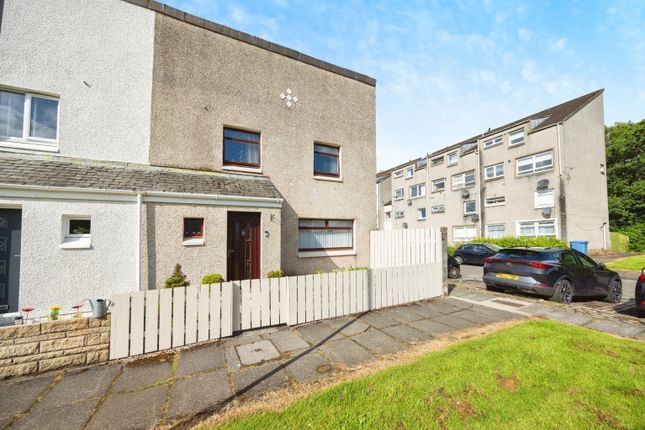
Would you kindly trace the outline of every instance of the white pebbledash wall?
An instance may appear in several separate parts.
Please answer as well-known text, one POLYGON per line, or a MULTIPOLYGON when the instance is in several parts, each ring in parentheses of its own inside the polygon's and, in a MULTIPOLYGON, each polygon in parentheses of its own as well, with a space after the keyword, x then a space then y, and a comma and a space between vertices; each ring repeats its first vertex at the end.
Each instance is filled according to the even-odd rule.
POLYGON ((95 159, 147 163, 150 134, 150 122, 155 13, 118 0, 93 1, 90 8, 87 0, 5 0, 0 35, 0 85, 6 88, 43 93, 60 97, 59 155, 95 159))
MULTIPOLYGON (((83 202, 69 201, 0 199, 0 207, 22 208, 22 241, 19 299, 19 308, 32 307, 37 309, 32 315, 46 315, 50 306, 61 305, 64 313, 74 312, 70 306, 89 298, 108 298, 115 293, 136 291, 137 246, 137 207, 135 202, 83 202), (92 222, 91 249, 60 249, 63 238, 63 217, 67 215, 90 216, 92 222)), ((87 304, 83 310, 90 310, 87 304)))

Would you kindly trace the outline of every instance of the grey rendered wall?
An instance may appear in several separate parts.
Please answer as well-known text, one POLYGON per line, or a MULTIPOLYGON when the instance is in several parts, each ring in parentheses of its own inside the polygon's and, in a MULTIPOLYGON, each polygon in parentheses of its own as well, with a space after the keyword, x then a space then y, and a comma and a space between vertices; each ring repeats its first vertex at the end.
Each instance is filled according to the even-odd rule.
POLYGON ((392 221, 391 216, 392 216, 392 212, 385 213, 384 209, 384 205, 389 202, 391 202, 393 198, 392 193, 392 179, 391 175, 379 181, 376 186, 378 190, 377 193, 379 197, 378 202, 378 206, 377 210, 379 214, 378 217, 379 222, 378 229, 383 230, 386 228, 387 223, 390 223, 388 228, 392 228, 391 225, 392 221))
POLYGON ((192 286, 198 285, 204 275, 211 273, 221 273, 227 280, 227 211, 261 213, 261 273, 264 277, 268 271, 277 270, 280 266, 281 233, 280 228, 280 209, 263 209, 192 205, 145 203, 142 212, 142 236, 147 239, 142 244, 142 289, 162 288, 165 280, 173 271, 175 264, 180 263, 192 286), (204 218, 204 246, 183 246, 183 221, 184 217, 193 217, 204 218), (266 238, 264 231, 269 232, 266 238))
POLYGON ((603 232, 600 227, 605 223, 609 229, 607 186, 605 173, 606 168, 603 95, 601 94, 563 123, 563 138, 562 142, 564 175, 564 184, 566 188, 566 225, 568 240, 588 240, 590 249, 598 250, 603 248, 603 232))
POLYGON ((403 170, 403 175, 395 179, 393 171, 391 176, 392 180, 391 192, 392 202, 392 229, 402 229, 405 222, 408 228, 423 228, 428 227, 429 210, 427 207, 426 220, 418 220, 417 213, 418 209, 427 206, 429 190, 427 186, 427 178, 428 172, 427 168, 416 170, 411 178, 406 178, 405 172, 407 168, 414 167, 415 163, 398 170, 403 170), (426 184, 426 195, 411 199, 410 198, 410 187, 419 184, 426 184), (400 200, 394 200, 394 191, 402 188, 404 191, 404 198, 400 200), (396 211, 404 211, 404 218, 397 219, 393 218, 396 211), (410 204, 408 204, 408 199, 410 199, 410 204))
POLYGON ((316 270, 329 270, 341 266, 369 264, 369 231, 376 227, 375 156, 375 92, 374 87, 176 20, 159 14, 156 23, 155 56, 150 163, 168 166, 223 170, 222 147, 224 125, 260 131, 262 135, 261 153, 263 174, 269 176, 285 199, 282 214, 282 267, 288 273, 310 273, 316 270), (298 217, 356 219, 355 239, 356 255, 339 257, 301 258, 297 254, 298 217), (342 182, 313 179, 313 141, 341 145, 342 182), (299 101, 289 109, 279 95, 291 88, 299 101))
POLYGON ((5 0, 0 35, 0 87, 26 90, 60 97, 59 155, 95 159, 147 163, 150 132, 150 121, 154 28, 154 12, 117 0, 88 1, 84 0, 5 0))
POLYGON ((116 293, 136 291, 136 205, 131 203, 81 202, 45 200, 23 200, 1 199, 0 207, 22 208, 21 266, 19 296, 19 307, 36 307, 35 315, 46 315, 50 306, 59 305, 63 307, 62 312, 72 312, 71 305, 83 303, 86 298, 108 298, 116 293), (64 215, 75 215, 90 216, 92 221, 91 249, 60 249, 63 236, 63 219, 64 215))

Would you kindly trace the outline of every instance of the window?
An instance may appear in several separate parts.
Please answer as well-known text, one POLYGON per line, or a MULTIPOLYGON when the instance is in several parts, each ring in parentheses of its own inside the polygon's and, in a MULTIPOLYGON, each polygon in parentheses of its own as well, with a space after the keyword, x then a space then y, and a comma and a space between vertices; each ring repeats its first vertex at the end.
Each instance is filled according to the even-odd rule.
POLYGON ((445 187, 445 178, 440 178, 432 181, 432 192, 444 191, 445 187))
POLYGON ((60 247, 64 249, 72 249, 91 248, 91 218, 83 216, 63 216, 63 228, 64 232, 63 237, 63 241, 60 247))
POLYGON ((332 146, 320 144, 314 144, 314 175, 318 175, 332 177, 340 177, 340 148, 332 146))
POLYGON ((577 252, 575 252, 575 254, 582 266, 589 268, 597 268, 598 264, 593 260, 584 254, 577 252))
POLYGON ((425 220, 427 217, 426 208, 424 207, 417 209, 417 219, 420 220, 425 220))
POLYGON ((579 266, 579 262, 571 252, 565 252, 561 254, 560 259, 562 263, 568 266, 579 266))
POLYGON ((485 202, 485 206, 488 207, 501 206, 505 204, 505 197, 503 196, 498 196, 500 197, 496 197, 486 198, 485 202))
POLYGON ((184 218, 183 223, 183 239, 182 244, 185 246, 195 246, 204 244, 204 218, 184 218))
POLYGON ((486 236, 490 238, 501 238, 505 236, 505 225, 503 224, 490 224, 486 225, 486 236))
POLYGON ((444 157, 442 156, 434 158, 431 161, 431 167, 440 165, 444 163, 444 157))
POLYGON ((410 167, 406 169, 406 179, 409 179, 413 177, 414 173, 414 167, 410 167))
POLYGON ((521 158, 516 160, 517 170, 517 175, 525 175, 551 169, 553 166, 553 156, 552 151, 545 152, 526 157, 521 158))
POLYGON ((455 152, 449 153, 447 157, 448 157, 448 166, 453 165, 458 163, 459 157, 458 153, 456 150, 455 152))
POLYGON ((231 166, 229 165, 255 168, 260 168, 260 133, 245 131, 229 128, 224 128, 224 165, 231 166))
POLYGON ((445 213, 445 205, 436 205, 431 207, 431 212, 432 214, 445 213))
POLYGON ((500 145, 503 141, 503 136, 498 136, 498 137, 484 141, 483 145, 485 149, 491 147, 498 145, 500 145))
POLYGON ((524 129, 520 129, 509 133, 509 147, 514 146, 520 145, 524 143, 524 129))
POLYGON ((474 169, 473 171, 467 172, 460 174, 452 176, 452 190, 456 190, 469 187, 475 185, 475 174, 474 169))
POLYGON ((539 191, 535 192, 535 208, 542 208, 553 207, 555 206, 554 201, 554 190, 546 190, 544 191, 539 191))
POLYGON ((397 189, 396 191, 395 189, 394 198, 396 200, 402 200, 404 197, 404 189, 397 189))
POLYGON ((477 238, 477 230, 476 226, 454 226, 453 229, 453 242, 463 242, 471 240, 477 238))
POLYGON ((539 221, 530 221, 518 222, 518 236, 531 237, 556 236, 556 231, 555 220, 541 220, 539 221))
POLYGON ((426 192, 426 184, 422 183, 421 184, 417 184, 410 187, 410 198, 416 198, 425 196, 426 192))
POLYGON ((56 142, 58 138, 58 120, 59 102, 57 98, 41 95, 0 90, 0 139, 26 141, 32 141, 36 143, 51 144, 56 142))
POLYGON ((399 170, 394 172, 394 177, 397 178, 402 176, 403 175, 403 171, 401 170, 399 170))
POLYGON ((468 200, 470 201, 465 201, 463 204, 464 211, 464 215, 477 213, 476 212, 476 201, 474 200, 468 200))
POLYGON ((394 216, 395 219, 399 219, 404 218, 404 211, 395 211, 394 216))
POLYGON ((299 219, 299 251, 343 250, 349 250, 353 248, 353 228, 354 222, 351 220, 331 220, 309 219, 299 219))
POLYGON ((485 176, 486 180, 487 180, 504 177, 504 163, 499 163, 497 164, 485 167, 485 176))

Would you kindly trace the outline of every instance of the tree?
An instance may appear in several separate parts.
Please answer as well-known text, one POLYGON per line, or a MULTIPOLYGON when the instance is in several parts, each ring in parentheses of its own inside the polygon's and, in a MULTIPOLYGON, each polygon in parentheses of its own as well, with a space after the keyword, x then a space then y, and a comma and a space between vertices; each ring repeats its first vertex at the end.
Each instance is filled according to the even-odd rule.
POLYGON ((165 280, 165 287, 168 288, 182 287, 189 286, 190 282, 186 279, 186 275, 183 272, 180 264, 176 264, 173 274, 165 280))
POLYGON ((613 126, 606 127, 606 148, 608 195, 610 224, 612 231, 618 231, 630 236, 630 248, 635 251, 645 251, 645 119, 637 123, 617 123, 613 126))

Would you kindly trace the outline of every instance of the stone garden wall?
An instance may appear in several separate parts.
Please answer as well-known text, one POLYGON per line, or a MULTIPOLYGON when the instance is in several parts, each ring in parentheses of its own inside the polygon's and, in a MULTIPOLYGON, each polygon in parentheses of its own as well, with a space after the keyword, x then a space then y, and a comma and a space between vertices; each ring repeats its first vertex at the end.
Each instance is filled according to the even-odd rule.
POLYGON ((31 324, 13 326, 0 328, 0 379, 23 375, 39 373, 69 366, 74 366, 97 363, 107 361, 109 354, 110 322, 109 317, 104 319, 88 318, 70 319, 31 324))

